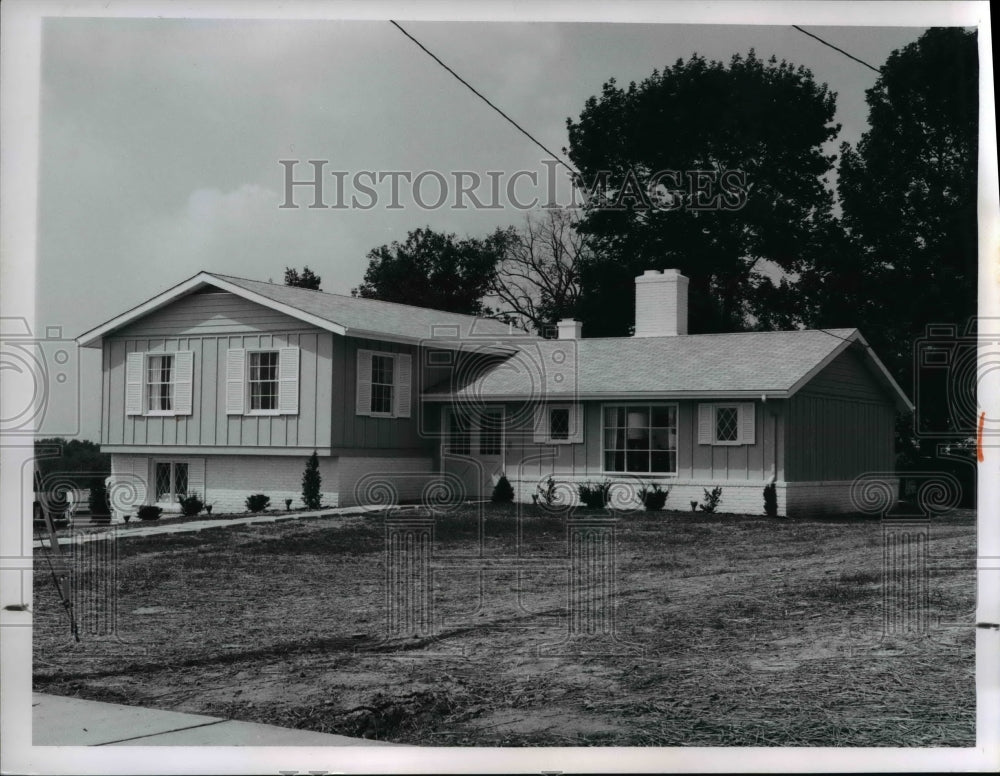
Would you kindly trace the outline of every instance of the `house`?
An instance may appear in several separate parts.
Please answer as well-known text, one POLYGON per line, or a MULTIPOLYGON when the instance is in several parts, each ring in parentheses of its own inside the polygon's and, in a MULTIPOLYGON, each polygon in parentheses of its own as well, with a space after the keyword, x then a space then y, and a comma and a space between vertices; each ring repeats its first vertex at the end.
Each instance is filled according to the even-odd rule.
POLYGON ((299 500, 305 458, 318 451, 325 504, 341 506, 384 499, 487 498, 500 475, 506 474, 520 500, 529 502, 551 475, 562 495, 574 498, 578 483, 613 480, 617 502, 634 500, 637 489, 654 482, 671 488, 668 507, 685 509, 709 487, 723 488, 719 511, 761 513, 763 486, 774 481, 781 515, 852 512, 851 485, 857 476, 875 471, 891 478, 895 416, 914 408, 856 329, 687 335, 687 279, 676 270, 648 271, 637 279, 635 335, 621 338, 585 338, 577 321, 560 321, 556 340, 530 336, 497 321, 202 272, 81 336, 80 345, 102 349, 101 448, 111 454, 113 480, 130 484, 134 501, 176 508, 176 497, 196 491, 219 511, 243 510, 246 495, 263 491, 274 505, 299 500))

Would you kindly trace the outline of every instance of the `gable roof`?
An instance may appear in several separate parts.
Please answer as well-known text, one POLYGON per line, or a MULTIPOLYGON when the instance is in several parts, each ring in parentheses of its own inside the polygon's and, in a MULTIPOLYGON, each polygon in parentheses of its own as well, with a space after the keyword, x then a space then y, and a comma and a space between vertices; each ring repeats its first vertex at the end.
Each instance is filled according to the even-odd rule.
POLYGON ((543 398, 554 401, 580 399, 715 398, 787 398, 794 394, 842 352, 851 347, 864 348, 872 373, 901 408, 914 408, 856 329, 832 329, 645 337, 550 340, 518 344, 516 355, 456 391, 450 385, 438 384, 424 393, 426 399, 454 399, 472 401, 543 398))
POLYGON ((189 294, 208 286, 214 286, 317 327, 342 335, 415 343, 435 336, 435 344, 444 347, 460 347, 465 340, 474 340, 476 349, 483 349, 483 340, 518 339, 537 339, 522 333, 499 321, 402 304, 360 298, 205 272, 201 272, 140 305, 79 336, 76 341, 83 347, 98 347, 101 338, 126 325, 189 294))

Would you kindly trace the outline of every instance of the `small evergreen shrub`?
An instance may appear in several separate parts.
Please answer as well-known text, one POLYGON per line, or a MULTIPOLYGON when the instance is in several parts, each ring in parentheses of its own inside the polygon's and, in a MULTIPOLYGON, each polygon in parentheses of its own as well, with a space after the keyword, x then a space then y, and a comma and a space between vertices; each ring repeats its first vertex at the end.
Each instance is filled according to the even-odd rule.
POLYGON ((654 484, 648 488, 644 487, 639 491, 639 495, 646 511, 658 511, 663 509, 667 500, 669 493, 669 489, 663 489, 658 484, 654 484))
POLYGON ((88 500, 88 505, 91 517, 110 515, 110 507, 107 488, 103 478, 96 481, 90 489, 90 494, 88 500))
POLYGON ((264 494, 254 494, 247 497, 246 502, 246 507, 248 511, 255 513, 261 512, 267 509, 270 504, 270 497, 264 494))
POLYGON ((505 475, 501 475, 494 488, 491 499, 495 503, 510 503, 514 501, 515 494, 512 486, 505 475))
POLYGON ((310 457, 308 458, 302 480, 302 501, 307 509, 318 509, 322 508, 321 484, 322 480, 320 472, 317 452, 314 450, 310 457))
POLYGON ((695 499, 690 502, 692 512, 696 512, 698 507, 698 503, 695 499))
POLYGON ((611 484, 608 480, 597 484, 587 483, 578 486, 578 491, 581 502, 587 507, 592 508, 604 508, 609 501, 611 484))
POLYGON ((205 507, 204 501, 195 493, 193 493, 178 498, 183 516, 194 516, 200 513, 205 507))
POLYGON ((770 483, 763 488, 764 510, 766 515, 770 517, 776 517, 778 513, 778 506, 776 490, 776 484, 770 483))
POLYGON ((722 488, 717 486, 711 492, 703 488, 705 499, 700 506, 703 512, 708 513, 715 513, 721 498, 722 488))
POLYGON ((162 509, 159 507, 151 505, 144 505, 139 507, 137 514, 140 520, 147 521, 153 521, 159 519, 162 513, 162 509))

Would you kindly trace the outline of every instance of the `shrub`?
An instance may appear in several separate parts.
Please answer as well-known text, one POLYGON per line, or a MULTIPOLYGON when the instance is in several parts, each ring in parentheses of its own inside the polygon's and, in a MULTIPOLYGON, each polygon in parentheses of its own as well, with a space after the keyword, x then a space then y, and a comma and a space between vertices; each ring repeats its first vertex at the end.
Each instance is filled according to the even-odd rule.
POLYGON ((536 488, 537 492, 533 497, 536 504, 540 501, 545 508, 550 510, 555 508, 557 496, 556 487, 556 483, 553 477, 549 476, 544 483, 539 483, 536 488))
POLYGON ((108 492, 103 478, 96 480, 90 489, 90 494, 88 500, 89 511, 92 517, 110 515, 110 506, 108 498, 108 492))
POLYGON ((270 497, 264 494, 254 494, 247 497, 246 503, 247 510, 254 513, 261 512, 267 509, 270 504, 270 497))
POLYGON ((769 483, 763 488, 764 509, 765 515, 772 517, 776 517, 778 513, 778 507, 776 489, 775 483, 769 483))
POLYGON ((151 521, 159 519, 162 513, 162 509, 159 507, 151 505, 144 505, 139 507, 137 514, 140 520, 147 521, 151 521))
POLYGON ((644 507, 648 511, 657 511, 663 509, 667 500, 669 493, 669 489, 663 489, 658 484, 654 484, 649 488, 644 487, 639 491, 639 495, 644 507))
POLYGON ((188 516, 194 516, 200 513, 206 507, 203 501, 195 492, 178 498, 181 509, 183 515, 188 516))
POLYGON ((703 512, 708 513, 714 513, 721 499, 722 488, 717 486, 711 492, 703 488, 705 499, 700 506, 703 512))
POLYGON ((494 488, 491 499, 495 503, 509 503, 513 502, 515 496, 514 491, 509 481, 505 475, 501 475, 494 488))
POLYGON ((698 507, 698 503, 695 499, 690 502, 692 512, 696 512, 698 507))
POLYGON ((604 482, 596 484, 586 483, 578 486, 578 491, 581 502, 587 507, 594 508, 603 508, 608 504, 611 484, 608 480, 604 482))
POLYGON ((308 458, 302 480, 302 501, 307 509, 320 509, 322 506, 321 484, 322 480, 319 470, 318 453, 314 450, 313 454, 308 458))

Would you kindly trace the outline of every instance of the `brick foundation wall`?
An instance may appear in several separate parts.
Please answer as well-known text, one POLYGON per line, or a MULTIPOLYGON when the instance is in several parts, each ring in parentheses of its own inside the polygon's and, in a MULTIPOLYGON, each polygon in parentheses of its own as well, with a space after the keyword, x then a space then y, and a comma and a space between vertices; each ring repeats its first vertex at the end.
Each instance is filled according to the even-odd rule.
MULTIPOLYGON (((207 504, 213 504, 213 514, 246 512, 246 496, 263 492, 271 498, 271 508, 284 509, 284 499, 292 498, 292 508, 302 508, 301 483, 307 457, 239 455, 207 455, 203 456, 175 456, 171 459, 189 463, 189 492, 198 492, 207 504)), ((135 515, 139 506, 153 502, 154 490, 151 481, 151 463, 157 456, 133 454, 112 454, 111 498, 114 520, 121 521, 124 514, 135 515)), ((324 507, 337 507, 339 498, 339 467, 337 458, 319 457, 324 507)), ((165 507, 165 511, 180 511, 179 505, 172 504, 165 507)))
POLYGON ((341 456, 340 460, 340 506, 402 503, 420 500, 429 483, 441 479, 434 467, 433 459, 429 457, 353 457, 341 456))
MULTIPOLYGON (((213 504, 213 512, 246 512, 245 500, 250 494, 263 493, 270 497, 270 508, 283 510, 285 499, 292 498, 292 509, 302 508, 302 479, 307 458, 279 456, 206 456, 205 502, 213 504)), ((319 457, 322 503, 324 507, 339 507, 339 459, 331 457, 319 457)))
MULTIPOLYGON (((786 483, 786 496, 790 517, 809 517, 856 512, 861 511, 851 498, 853 480, 838 481, 786 483)), ((899 480, 895 478, 886 480, 894 493, 898 492, 899 480)))
MULTIPOLYGON (((657 484, 670 491, 665 508, 671 510, 690 511, 690 501, 697 501, 700 505, 705 499, 704 491, 718 486, 722 488, 722 496, 717 509, 717 513, 750 514, 764 514, 763 495, 764 481, 748 481, 653 479, 623 478, 619 480, 612 479, 612 502, 623 507, 641 507, 638 492, 644 485, 657 484)), ((585 483, 601 483, 606 478, 580 475, 558 475, 554 477, 559 494, 574 504, 579 504, 577 485, 585 483)), ((540 480, 511 480, 517 501, 530 503, 540 480)), ((785 515, 785 492, 783 483, 777 483, 778 515, 785 515)))

